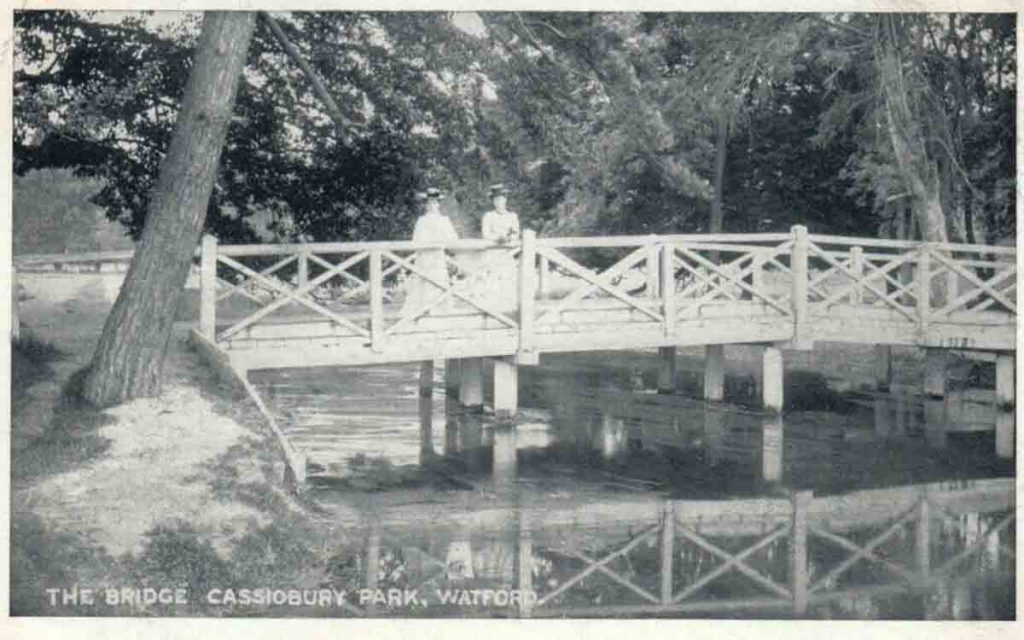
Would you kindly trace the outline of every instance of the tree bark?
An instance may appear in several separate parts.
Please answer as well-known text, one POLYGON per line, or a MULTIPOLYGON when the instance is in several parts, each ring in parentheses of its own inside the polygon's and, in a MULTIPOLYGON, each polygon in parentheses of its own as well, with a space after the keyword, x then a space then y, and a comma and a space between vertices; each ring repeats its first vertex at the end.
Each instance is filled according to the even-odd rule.
POLYGON ((160 392, 163 362, 172 331, 174 317, 203 225, 233 109, 238 86, 256 23, 255 12, 208 12, 205 16, 195 56, 171 143, 161 166, 159 178, 148 209, 146 222, 120 293, 108 317, 84 381, 82 398, 98 406, 110 406, 134 397, 155 395, 160 392))
MULTIPOLYGON (((925 242, 948 243, 945 214, 943 207, 938 163, 929 153, 921 123, 928 117, 912 98, 910 81, 903 73, 903 62, 900 56, 892 16, 887 16, 892 37, 887 46, 883 39, 876 53, 879 67, 880 89, 884 105, 887 130, 897 169, 911 195, 911 208, 920 233, 920 239, 925 242)), ((945 304, 948 295, 945 278, 930 278, 930 305, 940 307, 945 304)))

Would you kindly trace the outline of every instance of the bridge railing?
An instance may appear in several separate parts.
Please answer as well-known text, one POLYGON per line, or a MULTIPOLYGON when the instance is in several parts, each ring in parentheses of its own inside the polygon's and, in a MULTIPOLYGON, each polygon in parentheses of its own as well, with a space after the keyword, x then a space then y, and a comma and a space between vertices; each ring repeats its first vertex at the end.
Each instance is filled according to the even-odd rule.
POLYGON ((809 241, 810 276, 807 288, 810 313, 816 317, 847 313, 850 307, 880 311, 897 320, 915 325, 924 332, 932 322, 997 322, 1005 320, 1005 314, 1016 314, 1016 248, 971 244, 939 243, 811 235, 809 241))
MULTIPOLYGON (((520 317, 539 331, 564 322, 583 322, 584 314, 593 322, 609 322, 614 312, 628 311, 630 324, 645 323, 660 327, 666 337, 673 336, 686 320, 712 317, 716 306, 744 304, 747 313, 792 316, 792 238, 790 234, 746 234, 627 236, 598 238, 546 238, 534 240, 528 233, 524 237, 524 294, 528 303, 532 292, 538 303, 533 310, 524 310, 520 317), (532 254, 537 256, 537 267, 529 267, 532 254), (530 281, 536 273, 536 287, 530 281)), ((521 346, 529 351, 529 343, 521 346)))
POLYGON ((714 324, 715 318, 785 320, 793 325, 793 342, 810 343, 814 318, 840 319, 856 312, 925 329, 932 323, 1002 322, 1015 313, 1016 250, 1012 247, 914 242, 812 235, 799 226, 786 233, 539 238, 528 229, 520 241, 501 245, 475 239, 428 245, 411 241, 219 246, 213 237, 205 237, 201 254, 201 332, 214 341, 287 335, 268 326, 315 318, 324 337, 359 340, 379 352, 393 340, 421 333, 463 335, 470 331, 514 341, 520 353, 535 350, 537 336, 572 329, 614 331, 617 323, 638 330, 654 329, 671 338, 693 321, 714 324), (233 298, 247 299, 248 307, 227 322, 218 321, 218 306, 233 298))

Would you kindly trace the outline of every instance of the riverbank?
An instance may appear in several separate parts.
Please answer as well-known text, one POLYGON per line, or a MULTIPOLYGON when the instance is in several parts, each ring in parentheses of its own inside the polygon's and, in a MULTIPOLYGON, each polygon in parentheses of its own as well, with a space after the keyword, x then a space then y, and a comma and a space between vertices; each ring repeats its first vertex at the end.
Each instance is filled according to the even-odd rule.
POLYGON ((187 604, 54 604, 45 589, 81 586, 104 588, 186 587, 199 594, 209 587, 256 578, 290 584, 323 580, 329 557, 320 551, 344 547, 345 533, 315 521, 314 510, 279 484, 284 466, 255 409, 218 382, 186 345, 186 326, 176 327, 165 366, 165 385, 160 398, 140 399, 100 412, 73 400, 74 374, 87 364, 111 302, 98 278, 75 277, 55 297, 54 290, 26 290, 21 301, 22 337, 12 347, 12 376, 11 611, 13 615, 188 615, 205 611, 207 604, 193 599, 187 604))

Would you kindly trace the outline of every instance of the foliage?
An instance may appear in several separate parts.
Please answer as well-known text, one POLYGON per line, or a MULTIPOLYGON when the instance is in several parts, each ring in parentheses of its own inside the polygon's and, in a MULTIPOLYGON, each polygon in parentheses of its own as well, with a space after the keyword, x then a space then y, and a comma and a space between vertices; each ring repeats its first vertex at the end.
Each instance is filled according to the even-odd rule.
MULTIPOLYGON (((268 231, 284 238, 345 239, 407 236, 415 216, 414 192, 429 183, 449 190, 451 210, 464 233, 476 234, 474 212, 486 209, 485 184, 507 181, 524 224, 545 233, 646 233, 708 230, 716 202, 727 230, 779 230, 799 221, 823 231, 891 234, 896 218, 922 204, 923 195, 909 195, 915 174, 931 185, 952 239, 990 242, 1013 233, 1015 29, 1011 14, 836 15, 776 14, 481 13, 482 28, 472 33, 458 28, 448 13, 328 13, 277 14, 283 30, 326 83, 351 125, 339 131, 315 98, 308 82, 263 27, 254 42, 207 224, 224 239, 246 240, 268 231), (918 143, 915 169, 901 168, 886 126, 886 105, 907 104, 901 140, 918 143), (887 80, 880 64, 895 59, 887 80)), ((137 234, 183 88, 198 24, 194 18, 160 27, 139 15, 115 24, 82 12, 21 12, 16 15, 15 169, 21 174, 35 167, 65 166, 105 182, 95 202, 137 234)))
MULTIPOLYGON (((472 43, 441 14, 376 14, 331 12, 294 14, 281 25, 319 73, 354 125, 340 133, 319 108, 308 83, 265 28, 258 30, 223 156, 220 177, 208 211, 208 227, 225 239, 253 240, 264 227, 287 239, 305 236, 323 240, 407 234, 414 216, 413 193, 426 183, 461 183, 465 168, 479 164, 478 152, 472 151, 472 43)), ((77 12, 21 12, 16 15, 15 31, 20 70, 16 73, 15 171, 48 166, 72 167, 81 175, 104 178, 105 185, 94 201, 138 236, 186 80, 198 25, 194 18, 159 28, 139 16, 108 25, 95 15, 77 12)))
POLYGON ((816 140, 823 149, 830 149, 837 136, 853 134, 857 147, 850 155, 844 174, 854 180, 853 193, 875 210, 884 225, 905 208, 920 207, 920 195, 914 193, 913 181, 901 167, 892 132, 894 128, 907 143, 913 160, 912 173, 935 184, 950 237, 962 241, 993 242, 1012 233, 1014 226, 1012 211, 1014 104, 1016 89, 1014 82, 1015 33, 1012 15, 934 14, 883 16, 867 15, 842 16, 823 22, 818 41, 824 63, 831 69, 825 84, 832 97, 822 112, 816 140))

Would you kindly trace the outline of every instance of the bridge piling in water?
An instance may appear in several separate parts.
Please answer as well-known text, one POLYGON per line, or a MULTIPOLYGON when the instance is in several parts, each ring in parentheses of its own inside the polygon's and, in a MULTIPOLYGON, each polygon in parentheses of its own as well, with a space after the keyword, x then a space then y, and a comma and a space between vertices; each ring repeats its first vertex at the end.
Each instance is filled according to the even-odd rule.
POLYGON ((724 384, 725 380, 724 369, 724 345, 717 344, 705 346, 704 381, 703 394, 705 400, 714 401, 722 401, 724 397, 724 384))
POLYGON ((675 388, 676 362, 676 347, 669 346, 658 348, 659 359, 658 382, 658 394, 672 394, 675 388))
POLYGON ((466 409, 481 409, 483 404, 483 363, 482 358, 465 358, 461 360, 461 368, 459 394, 460 404, 466 409))
POLYGON ((434 366, 433 360, 423 360, 420 365, 419 379, 418 384, 420 397, 428 397, 432 396, 433 390, 434 366))
POLYGON ((766 346, 762 355, 762 397, 764 409, 771 411, 781 411, 783 407, 783 361, 781 349, 774 346, 766 346))
POLYGON ((941 398, 945 396, 946 388, 946 382, 947 350, 935 348, 927 348, 924 366, 924 371, 923 390, 925 395, 935 398, 941 398))
POLYGON ((996 357, 996 394, 997 404, 1000 409, 1007 410, 1011 409, 1015 402, 1015 361, 1014 354, 1010 353, 999 353, 996 357))
POLYGON ((892 388, 893 382, 893 376, 892 347, 889 345, 876 345, 875 350, 874 386, 877 391, 888 391, 892 388))
POLYGON ((518 365, 510 358, 494 358, 493 395, 494 411, 498 420, 509 420, 515 417, 518 407, 518 365))
POLYGON ((456 398, 460 387, 460 360, 455 358, 445 359, 445 385, 446 395, 450 398, 456 398))

